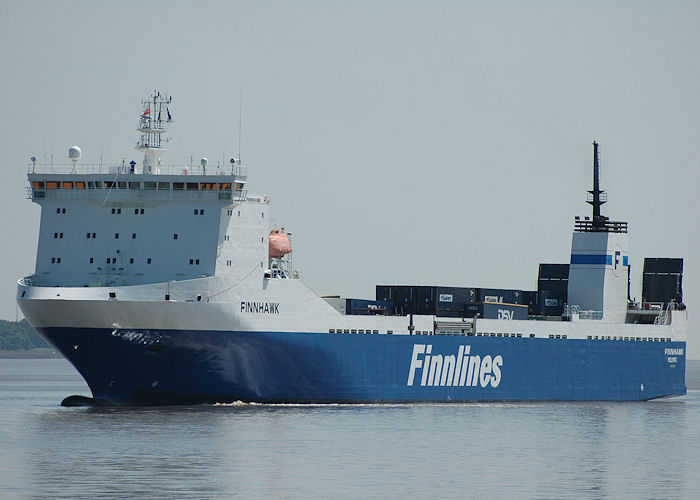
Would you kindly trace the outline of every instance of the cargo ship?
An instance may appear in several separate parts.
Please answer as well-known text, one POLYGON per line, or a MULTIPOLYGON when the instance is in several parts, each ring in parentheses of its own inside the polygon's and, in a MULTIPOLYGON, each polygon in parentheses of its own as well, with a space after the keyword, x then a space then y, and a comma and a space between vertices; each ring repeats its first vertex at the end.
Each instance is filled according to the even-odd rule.
POLYGON ((646 400, 685 394, 685 361, 687 313, 682 297, 682 258, 645 258, 640 301, 631 300, 629 290, 628 224, 600 214, 607 197, 599 182, 598 144, 594 142, 592 190, 587 192, 593 215, 574 219, 571 253, 565 263, 540 263, 536 290, 510 290, 463 286, 377 285, 375 298, 320 296, 306 286, 292 263, 292 240, 290 232, 271 225, 268 196, 247 192, 247 171, 238 156, 213 166, 203 157, 198 165, 164 165, 165 132, 172 119, 172 98, 156 91, 141 102, 136 150, 144 154, 142 162, 93 165, 82 163, 80 147, 69 147, 68 164, 41 164, 33 156, 28 166, 28 198, 42 207, 35 273, 18 280, 17 301, 28 322, 72 363, 92 391, 91 405, 156 405, 243 402, 276 403, 400 403, 413 402, 646 400))

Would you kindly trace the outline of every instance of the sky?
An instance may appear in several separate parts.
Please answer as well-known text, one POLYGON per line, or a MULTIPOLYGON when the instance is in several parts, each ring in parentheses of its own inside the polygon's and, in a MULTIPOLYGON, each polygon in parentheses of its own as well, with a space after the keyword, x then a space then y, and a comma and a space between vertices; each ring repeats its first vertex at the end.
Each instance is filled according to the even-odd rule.
POLYGON ((248 191, 270 195, 273 220, 293 233, 294 265, 315 292, 373 299, 376 284, 412 284, 535 289, 539 262, 568 262, 574 216, 591 214, 585 201, 592 177, 592 141, 600 141, 601 182, 609 197, 602 214, 629 222, 633 296, 639 297, 643 257, 684 257, 684 297, 689 310, 688 357, 700 360, 699 204, 696 193, 700 187, 700 3, 691 1, 482 2, 460 1, 92 2, 0 1, 0 141, 5 179, 0 185, 2 245, 0 267, 0 319, 16 319, 16 280, 34 271, 40 209, 26 198, 26 170, 30 156, 67 163, 68 146, 79 145, 86 163, 143 160, 133 148, 141 99, 155 89, 173 95, 173 128, 165 163, 183 165, 207 156, 211 164, 240 153, 248 171, 248 191))

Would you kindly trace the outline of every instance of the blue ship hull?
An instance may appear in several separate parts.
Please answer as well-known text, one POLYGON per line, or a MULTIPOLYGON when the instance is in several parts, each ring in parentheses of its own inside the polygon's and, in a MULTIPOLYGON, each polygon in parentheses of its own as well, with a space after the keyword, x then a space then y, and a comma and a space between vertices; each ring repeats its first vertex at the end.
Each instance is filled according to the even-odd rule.
POLYGON ((40 332, 63 353, 84 377, 96 399, 112 405, 146 405, 243 402, 330 403, 504 401, 541 401, 644 400, 685 394, 685 342, 661 342, 426 335, 387 335, 269 332, 159 331, 44 328, 40 332))

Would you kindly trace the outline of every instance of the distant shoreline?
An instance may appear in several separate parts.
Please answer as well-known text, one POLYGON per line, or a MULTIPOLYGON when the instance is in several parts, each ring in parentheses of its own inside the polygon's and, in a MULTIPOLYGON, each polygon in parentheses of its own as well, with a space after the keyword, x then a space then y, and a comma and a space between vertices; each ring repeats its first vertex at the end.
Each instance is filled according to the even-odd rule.
POLYGON ((36 349, 24 350, 0 350, 0 359, 43 359, 60 358, 64 357, 59 352, 52 348, 34 348, 36 349))

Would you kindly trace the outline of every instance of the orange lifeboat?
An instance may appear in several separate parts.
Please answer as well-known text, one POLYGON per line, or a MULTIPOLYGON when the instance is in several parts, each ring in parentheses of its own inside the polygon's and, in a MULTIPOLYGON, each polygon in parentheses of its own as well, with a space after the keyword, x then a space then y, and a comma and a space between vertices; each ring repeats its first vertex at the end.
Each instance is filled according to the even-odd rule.
POLYGON ((282 229, 274 229, 270 232, 269 239, 269 254, 270 258, 281 258, 287 254, 291 253, 292 251, 290 240, 283 227, 282 229))

